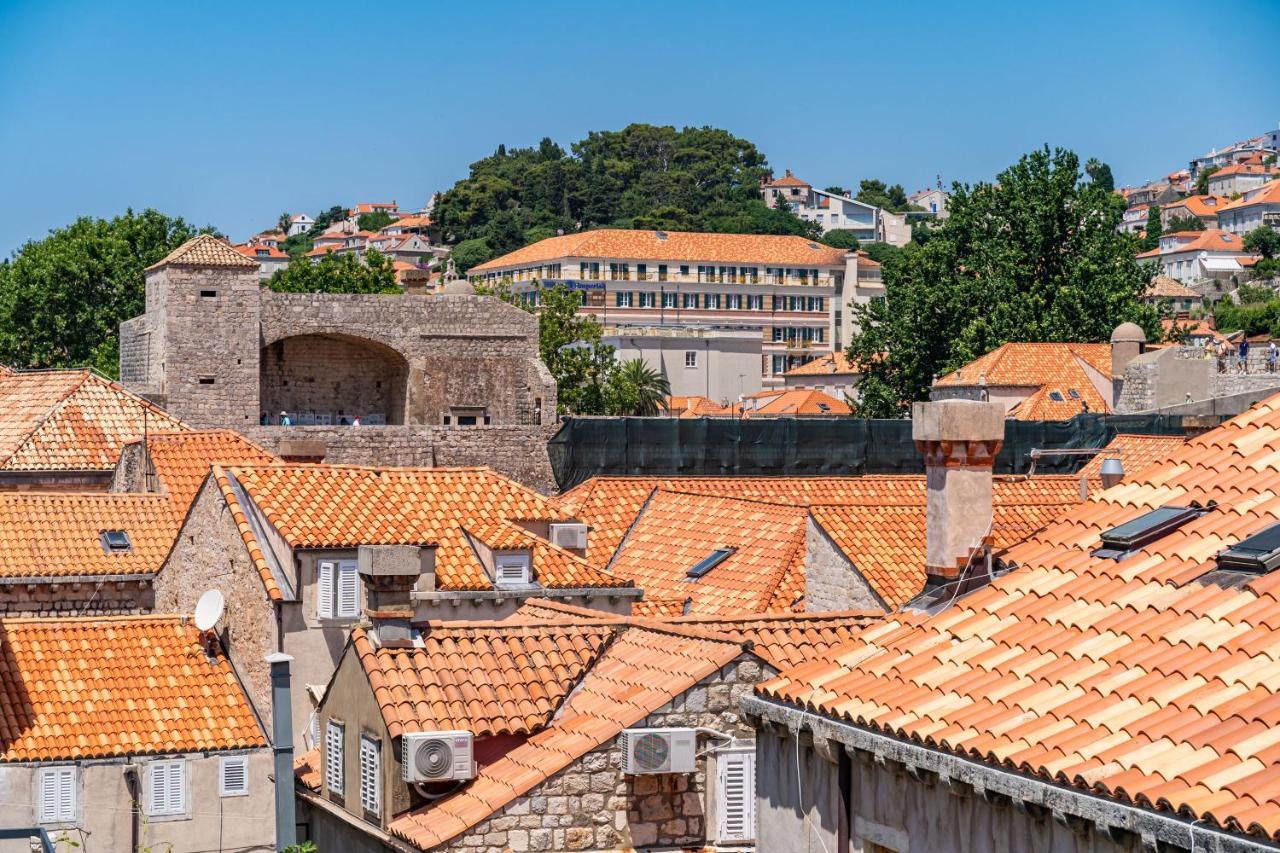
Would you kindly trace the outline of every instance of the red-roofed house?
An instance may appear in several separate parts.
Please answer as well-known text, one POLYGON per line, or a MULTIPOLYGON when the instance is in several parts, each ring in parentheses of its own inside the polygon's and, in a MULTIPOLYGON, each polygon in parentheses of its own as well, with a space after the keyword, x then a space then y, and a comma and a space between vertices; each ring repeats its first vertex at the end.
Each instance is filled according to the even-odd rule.
POLYGON ((1247 192, 1242 197, 1230 203, 1219 211, 1217 227, 1241 237, 1261 226, 1266 225, 1280 232, 1280 180, 1273 180, 1247 192))
POLYGON ((1242 237, 1224 230, 1214 228, 1201 231, 1182 231, 1161 235, 1158 248, 1137 254, 1138 261, 1151 261, 1157 264, 1161 273, 1184 284, 1190 285, 1213 280, 1226 280, 1239 275, 1244 267, 1241 262, 1254 256, 1244 249, 1242 237))
POLYGON ((1161 205, 1161 227, 1167 229, 1173 219, 1197 219, 1207 228, 1216 227, 1218 213, 1229 201, 1226 197, 1211 195, 1193 195, 1161 205))

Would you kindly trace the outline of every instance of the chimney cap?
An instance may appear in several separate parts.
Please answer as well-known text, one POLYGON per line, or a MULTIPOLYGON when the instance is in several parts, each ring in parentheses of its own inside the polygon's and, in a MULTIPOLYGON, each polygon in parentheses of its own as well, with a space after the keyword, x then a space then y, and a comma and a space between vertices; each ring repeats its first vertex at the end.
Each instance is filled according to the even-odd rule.
POLYGON ((1145 333, 1140 326, 1131 322, 1125 322, 1116 327, 1110 338, 1111 344, 1124 342, 1131 343, 1146 343, 1147 339, 1145 333))
POLYGON ((1006 410, 1003 403, 952 399, 948 400, 912 403, 912 438, 917 441, 998 441, 1004 439, 1006 410))

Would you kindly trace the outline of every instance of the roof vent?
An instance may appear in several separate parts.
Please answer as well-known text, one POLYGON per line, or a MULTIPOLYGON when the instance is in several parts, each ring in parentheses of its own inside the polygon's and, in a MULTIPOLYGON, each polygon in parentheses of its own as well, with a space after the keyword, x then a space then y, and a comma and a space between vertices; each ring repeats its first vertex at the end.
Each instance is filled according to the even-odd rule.
POLYGON ((658 240, 665 241, 669 238, 667 232, 663 231, 656 231, 655 233, 658 240))
POLYGON ((122 530, 107 530, 100 533, 100 539, 104 552, 108 554, 119 553, 129 553, 132 549, 131 544, 128 534, 122 530))
POLYGON ((1208 506, 1203 507, 1194 502, 1188 507, 1172 506, 1159 507, 1104 532, 1100 536, 1103 546, 1093 552, 1093 556, 1122 560, 1136 551, 1157 540, 1215 507, 1216 503, 1211 501, 1208 506))
POLYGON ((1260 574, 1269 572, 1280 566, 1280 523, 1272 525, 1217 554, 1217 564, 1220 569, 1260 574))
POLYGON ((696 564, 687 570, 687 578, 696 579, 703 577, 713 568, 725 560, 736 551, 736 547, 730 546, 717 549, 696 564))

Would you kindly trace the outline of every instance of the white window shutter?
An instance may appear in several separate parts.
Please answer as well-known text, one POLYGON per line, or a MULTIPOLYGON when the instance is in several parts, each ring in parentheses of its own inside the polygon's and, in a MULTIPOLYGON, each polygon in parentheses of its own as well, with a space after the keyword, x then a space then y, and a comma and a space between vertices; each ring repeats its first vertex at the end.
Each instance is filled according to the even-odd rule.
POLYGON ((343 794, 343 726, 331 720, 326 726, 325 759, 324 766, 326 786, 328 790, 338 794, 343 794))
POLYGON ((148 813, 154 815, 164 814, 167 804, 167 787, 168 765, 160 763, 153 763, 150 769, 150 782, 148 794, 148 813))
POLYGON ((335 563, 331 561, 320 561, 317 565, 316 611, 319 618, 330 618, 334 616, 335 563))
POLYGON ((360 798, 363 809, 368 812, 377 813, 380 809, 380 772, 379 749, 377 743, 367 737, 362 736, 360 743, 360 798))
POLYGON ((755 835, 755 790, 754 751, 734 751, 720 753, 717 757, 718 773, 717 796, 717 842, 751 841, 755 835))
POLYGON ((167 782, 167 806, 169 814, 181 814, 185 812, 185 774, 182 762, 174 762, 169 765, 169 770, 167 782))
POLYGON ((58 820, 66 822, 74 821, 76 816, 75 789, 76 770, 71 766, 57 770, 58 800, 58 820))
POLYGON ((355 618, 359 616, 359 599, 360 582, 356 561, 340 561, 339 566, 338 603, 336 609, 336 615, 342 618, 355 618))
POLYGON ((59 823, 75 821, 75 767, 70 767, 41 768, 39 779, 39 797, 38 818, 40 823, 59 823))
POLYGON ((246 756, 226 756, 221 759, 220 788, 220 797, 246 796, 248 792, 248 760, 246 756))
POLYGON ((180 815, 186 812, 184 761, 154 761, 150 766, 150 779, 148 791, 148 806, 147 810, 150 815, 180 815))

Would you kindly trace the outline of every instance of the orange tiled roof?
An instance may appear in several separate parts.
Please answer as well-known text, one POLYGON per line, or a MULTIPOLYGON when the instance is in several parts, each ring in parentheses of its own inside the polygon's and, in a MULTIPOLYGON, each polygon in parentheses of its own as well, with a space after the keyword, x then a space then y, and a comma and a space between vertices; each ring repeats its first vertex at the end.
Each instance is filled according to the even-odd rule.
POLYGON ((392 228, 398 228, 403 229, 428 227, 431 223, 430 217, 418 215, 407 215, 399 218, 381 229, 385 231, 392 228))
MULTIPOLYGON (((692 600, 690 613, 702 614, 760 613, 775 609, 790 609, 791 601, 774 603, 775 592, 804 561, 806 514, 802 508, 724 497, 688 494, 657 489, 609 565, 610 571, 633 580, 648 598, 692 600), (686 572, 717 549, 734 548, 734 552, 699 579, 688 578, 686 572)), ((801 568, 798 594, 803 596, 803 574, 801 568)))
POLYGON ((805 376, 855 374, 861 373, 849 359, 843 351, 823 355, 807 363, 787 371, 783 376, 805 376))
POLYGON ((1178 208, 1184 208, 1194 217, 1214 217, 1229 201, 1223 196, 1207 195, 1193 195, 1161 205, 1163 210, 1172 210, 1178 208))
POLYGON ((811 186, 806 182, 797 178, 788 170, 783 177, 769 181, 765 186, 776 187, 806 187, 811 186))
POLYGON ((244 256, 250 258, 287 259, 289 256, 284 252, 273 246, 258 243, 256 244, 236 244, 232 246, 235 251, 244 256))
POLYGON ((186 429, 186 425, 116 383, 99 376, 86 369, 7 372, 0 375, 0 462, 0 469, 14 471, 68 470, 73 471, 106 471, 113 468, 125 443, 142 437, 144 429, 170 431, 186 429))
POLYGON ((1201 299, 1201 295, 1196 291, 1165 275, 1156 275, 1145 292, 1146 297, 1160 298, 1160 297, 1201 299))
POLYGON ((1246 192, 1242 197, 1223 206, 1219 212, 1239 209, 1257 204, 1280 204, 1280 180, 1273 180, 1259 187, 1246 192))
MULTIPOLYGON (((766 401, 746 410, 744 416, 751 417, 826 416, 848 415, 853 412, 847 403, 823 392, 812 389, 790 389, 767 395, 766 401)), ((732 408, 735 413, 741 409, 741 404, 735 404, 732 408)))
POLYGON ((294 761, 294 769, 295 779, 306 787, 315 790, 319 790, 322 781, 321 760, 320 748, 318 746, 299 755, 294 761))
POLYGON ((1209 181, 1236 175, 1267 175, 1275 173, 1277 169, 1273 166, 1263 165, 1260 156, 1255 155, 1245 160, 1225 166, 1212 173, 1209 181))
POLYGON ((758 688, 767 697, 1018 773, 1028 774, 1237 832, 1280 840, 1280 636, 1280 571, 1219 585, 1208 578, 1220 550, 1280 519, 1280 397, 1274 397, 1211 431, 1188 440, 1184 448, 1111 489, 1095 492, 1087 502, 1007 552, 1018 567, 934 615, 900 611, 864 631, 824 661, 800 665, 758 688), (1103 531, 1161 505, 1187 505, 1217 501, 1216 508, 1118 561, 1092 554, 1103 531))
POLYGON ((846 252, 797 236, 759 235, 613 229, 601 229, 548 238, 472 268, 470 273, 475 274, 508 268, 535 265, 559 259, 594 258, 637 260, 743 263, 766 265, 844 266, 846 252))
MULTIPOLYGON (((232 485, 233 479, 291 548, 350 548, 362 544, 436 545, 435 567, 438 590, 489 590, 493 586, 463 529, 533 520, 557 521, 573 520, 545 497, 486 468, 405 469, 283 464, 258 466, 214 467, 214 473, 272 599, 282 595, 232 485)), ((529 534, 523 534, 531 546, 534 578, 545 587, 556 588, 631 586, 629 582, 529 534)))
POLYGON ((1109 382, 1111 378, 1110 348, 1107 344, 1055 343, 1007 343, 935 381, 935 386, 993 386, 1038 387, 1037 391, 1009 412, 1008 417, 1030 420, 1052 420, 1067 419, 1080 412, 1084 402, 1093 413, 1111 411, 1110 401, 1098 392, 1094 379, 1109 382))
POLYGON ((1109 458, 1119 458, 1122 462, 1127 475, 1132 475, 1154 463, 1168 460, 1185 448, 1186 436, 1130 434, 1120 433, 1098 454, 1094 457, 1077 473, 1077 477, 1084 477, 1091 480, 1100 480, 1102 463, 1109 458))
POLYGON ((480 769, 478 776, 452 797, 396 816, 388 826, 391 834, 426 850, 460 835, 551 777, 591 750, 614 739, 623 729, 634 725, 743 653, 741 644, 681 627, 640 622, 622 632, 590 669, 549 726, 496 761, 480 769))
POLYGON ((178 266, 256 269, 257 264, 249 260, 223 240, 208 234, 201 234, 187 241, 172 251, 158 262, 146 268, 148 272, 168 266, 178 266))
POLYGON ((269 464, 280 461, 277 457, 231 430, 219 429, 208 429, 171 433, 148 434, 146 452, 159 487, 168 497, 177 522, 181 524, 197 494, 214 464, 229 465, 269 464))
POLYGON ((220 651, 211 662, 206 656, 195 627, 178 616, 133 616, 105 618, 7 619, 0 621, 0 693, 7 699, 0 704, 0 761, 50 761, 263 747, 267 745, 253 711, 226 657, 220 651))
POLYGON ((0 577, 71 577, 155 574, 162 567, 177 531, 166 498, 149 494, 27 492, 0 492, 0 577), (128 552, 107 553, 104 549, 100 534, 114 529, 127 532, 131 546, 128 552))
POLYGON ((740 642, 749 643, 753 652, 777 668, 787 668, 821 656, 829 649, 841 646, 865 627, 884 616, 881 611, 845 611, 837 612, 771 614, 756 614, 733 617, 683 617, 670 620, 670 624, 683 625, 726 636, 740 642))
POLYGON ((1163 254, 1169 254, 1204 251, 1217 252, 1244 253, 1243 240, 1238 236, 1223 230, 1210 228, 1203 231, 1190 231, 1174 232, 1162 235, 1161 240, 1171 237, 1186 237, 1190 239, 1172 245, 1168 248, 1159 248, 1138 254, 1138 258, 1156 257, 1163 254))
POLYGON ((666 403, 666 411, 679 417, 687 418, 728 415, 729 408, 702 396, 680 396, 674 395, 668 397, 666 403))
POLYGON ((364 629, 355 629, 351 639, 368 676, 391 736, 396 737, 407 731, 467 730, 479 737, 508 734, 529 734, 545 728, 567 694, 613 639, 614 631, 605 623, 545 625, 484 622, 480 623, 429 623, 419 633, 421 644, 410 648, 374 647, 364 629))

